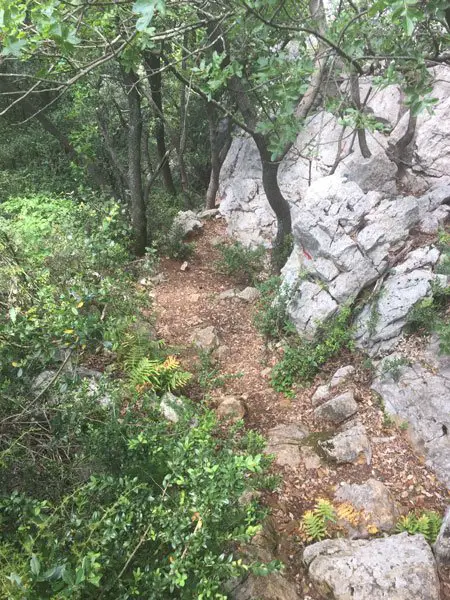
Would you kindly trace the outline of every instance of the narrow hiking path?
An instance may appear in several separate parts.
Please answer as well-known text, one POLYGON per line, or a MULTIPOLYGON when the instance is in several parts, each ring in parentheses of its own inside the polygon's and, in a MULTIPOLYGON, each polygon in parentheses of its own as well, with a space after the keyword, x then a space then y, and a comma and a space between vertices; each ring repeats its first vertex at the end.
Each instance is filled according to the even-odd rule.
POLYGON ((332 500, 339 483, 363 483, 372 478, 384 483, 405 513, 415 509, 435 510, 442 514, 448 498, 447 491, 412 447, 406 431, 383 420, 383 413, 370 389, 371 376, 362 364, 363 358, 356 353, 345 352, 325 368, 314 384, 299 391, 292 400, 274 391, 270 385, 270 369, 277 361, 281 348, 268 346, 253 324, 254 305, 235 298, 220 299, 221 292, 237 287, 233 280, 218 273, 214 262, 220 257, 215 245, 219 239, 227 240, 226 223, 221 218, 204 222, 203 230, 195 237, 195 252, 186 270, 180 270, 180 262, 167 259, 161 261, 162 280, 153 290, 157 319, 158 335, 179 350, 182 363, 194 373, 198 367, 198 351, 191 345, 194 331, 213 325, 216 329, 220 340, 220 373, 234 377, 225 378, 217 389, 201 390, 193 386, 191 392, 195 399, 207 394, 212 406, 216 406, 221 397, 230 395, 243 400, 246 408, 245 425, 265 435, 274 427, 281 424, 296 424, 307 428, 311 433, 329 431, 333 428, 316 420, 311 398, 318 385, 327 381, 339 367, 351 364, 357 368, 345 390, 352 389, 358 404, 358 417, 367 429, 371 447, 371 464, 365 461, 337 466, 322 459, 308 447, 302 449, 300 462, 294 467, 273 464, 273 471, 281 476, 282 484, 278 490, 265 496, 264 501, 270 508, 277 531, 280 535, 279 554, 290 568, 291 576, 297 579, 300 591, 308 593, 310 598, 316 597, 310 589, 303 589, 303 577, 299 568, 302 546, 298 537, 298 525, 303 513, 314 505, 318 497, 332 500))

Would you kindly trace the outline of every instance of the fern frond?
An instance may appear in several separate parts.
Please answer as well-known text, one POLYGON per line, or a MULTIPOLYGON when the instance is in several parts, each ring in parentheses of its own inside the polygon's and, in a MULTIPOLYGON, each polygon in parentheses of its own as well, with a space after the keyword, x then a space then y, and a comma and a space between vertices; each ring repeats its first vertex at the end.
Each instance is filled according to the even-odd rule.
POLYGON ((325 522, 328 521, 335 523, 336 521, 336 512, 335 508, 331 502, 325 499, 320 498, 317 502, 314 510, 315 514, 319 515, 325 522))
POLYGON ((428 511, 425 513, 428 519, 428 538, 427 538, 430 543, 434 543, 438 537, 442 524, 443 520, 440 515, 433 511, 428 511))
POLYGON ((190 379, 192 375, 190 373, 180 370, 179 362, 173 357, 168 357, 165 361, 153 360, 144 357, 136 364, 132 366, 128 375, 129 381, 133 388, 140 392, 150 389, 156 392, 162 392, 171 391, 184 387, 190 379))
POLYGON ((326 536, 326 524, 324 520, 321 516, 317 514, 313 511, 306 511, 302 518, 302 524, 308 541, 315 541, 324 539, 326 536))
POLYGON ((414 514, 410 514, 401 517, 397 523, 394 531, 401 532, 407 532, 413 534, 417 533, 417 520, 414 514))
POLYGON ((360 523, 361 519, 361 512, 356 509, 351 503, 343 503, 337 507, 336 511, 338 518, 345 521, 351 525, 355 527, 360 523))

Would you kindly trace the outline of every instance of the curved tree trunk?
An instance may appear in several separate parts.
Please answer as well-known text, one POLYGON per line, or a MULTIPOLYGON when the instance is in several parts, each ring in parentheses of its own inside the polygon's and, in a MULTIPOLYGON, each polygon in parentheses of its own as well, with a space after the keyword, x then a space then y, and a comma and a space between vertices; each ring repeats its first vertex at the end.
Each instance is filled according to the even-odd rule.
POLYGON ((131 72, 127 73, 123 71, 123 79, 127 97, 129 113, 128 132, 128 182, 130 193, 130 202, 131 218, 135 243, 135 252, 138 257, 144 255, 147 245, 147 225, 146 210, 143 193, 141 163, 142 124, 141 101, 139 92, 137 87, 139 79, 135 73, 131 72))
POLYGON ((277 218, 277 232, 273 247, 272 260, 272 266, 278 274, 288 258, 290 247, 289 237, 292 232, 292 223, 289 203, 284 197, 280 189, 278 182, 278 176, 279 162, 272 161, 270 152, 265 137, 259 134, 254 134, 253 138, 258 148, 262 164, 262 175, 263 187, 268 201, 277 218))

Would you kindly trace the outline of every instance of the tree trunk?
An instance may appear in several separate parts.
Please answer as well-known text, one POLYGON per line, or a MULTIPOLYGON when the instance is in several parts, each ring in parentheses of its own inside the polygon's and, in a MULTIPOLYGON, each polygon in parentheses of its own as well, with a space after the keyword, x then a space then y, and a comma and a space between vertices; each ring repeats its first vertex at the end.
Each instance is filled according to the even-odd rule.
POLYGON ((144 255, 147 245, 147 227, 146 208, 143 196, 141 162, 142 126, 141 101, 138 86, 139 77, 133 72, 123 72, 123 78, 128 104, 129 113, 128 130, 128 182, 130 193, 130 202, 131 218, 135 243, 135 253, 138 257, 144 255))
POLYGON ((399 140, 395 143, 388 143, 388 148, 386 152, 387 156, 398 166, 397 181, 400 182, 407 175, 407 168, 412 166, 413 158, 413 152, 414 148, 412 145, 416 133, 417 117, 413 115, 411 111, 409 111, 409 115, 408 124, 405 132, 399 140))
MULTIPOLYGON (((180 133, 178 139, 177 150, 177 154, 180 172, 180 178, 185 207, 188 209, 191 208, 191 200, 189 192, 189 181, 184 157, 186 146, 186 132, 187 110, 189 99, 185 85, 181 85, 180 92, 180 113, 179 111, 180 123, 179 127, 180 133)), ((182 58, 181 66, 184 71, 187 65, 186 59, 188 50, 189 42, 190 32, 185 32, 183 41, 182 58)))
POLYGON ((162 96, 162 78, 160 70, 161 66, 161 59, 159 54, 150 52, 145 53, 145 66, 153 100, 157 109, 155 116, 156 126, 155 133, 158 157, 160 161, 164 161, 161 172, 166 190, 172 195, 176 195, 176 189, 173 180, 167 153, 165 138, 165 129, 162 96))
POLYGON ((217 111, 212 103, 207 103, 207 111, 209 131, 210 152, 211 170, 209 183, 206 196, 206 209, 211 209, 215 208, 216 199, 219 183, 220 172, 224 161, 231 145, 231 123, 229 119, 222 119, 217 126, 217 111))
MULTIPOLYGON (((361 101, 360 96, 359 81, 358 77, 356 73, 352 73, 350 76, 350 84, 352 101, 355 107, 359 111, 361 111, 361 101)), ((357 131, 359 145, 363 158, 371 158, 371 153, 367 143, 366 134, 365 129, 358 128, 357 131)))
POLYGON ((279 162, 272 161, 271 156, 266 139, 263 135, 255 133, 253 138, 258 148, 262 164, 262 175, 263 187, 268 201, 277 218, 277 232, 273 247, 272 258, 272 265, 276 273, 279 273, 289 256, 291 244, 289 238, 292 232, 292 225, 290 208, 289 204, 281 192, 278 182, 278 176, 279 162))

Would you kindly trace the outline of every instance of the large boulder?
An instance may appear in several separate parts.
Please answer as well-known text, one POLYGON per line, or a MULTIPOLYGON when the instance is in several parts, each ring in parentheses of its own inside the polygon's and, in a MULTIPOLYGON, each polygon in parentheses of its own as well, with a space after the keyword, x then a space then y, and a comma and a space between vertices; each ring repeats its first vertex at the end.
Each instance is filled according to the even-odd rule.
POLYGON ((419 452, 424 453, 428 463, 446 485, 450 486, 450 357, 440 354, 438 340, 433 340, 423 355, 418 357, 417 362, 401 365, 401 355, 394 354, 386 358, 381 365, 380 374, 373 383, 372 387, 382 398, 386 411, 391 414, 396 415, 409 424, 409 433, 419 452), (395 360, 398 365, 397 373, 385 368, 395 360))
POLYGON ((440 589, 436 566, 430 546, 421 535, 410 536, 406 533, 393 536, 368 541, 339 539, 322 541, 306 548, 303 557, 309 569, 309 576, 318 586, 321 591, 336 600, 440 600, 440 589))

